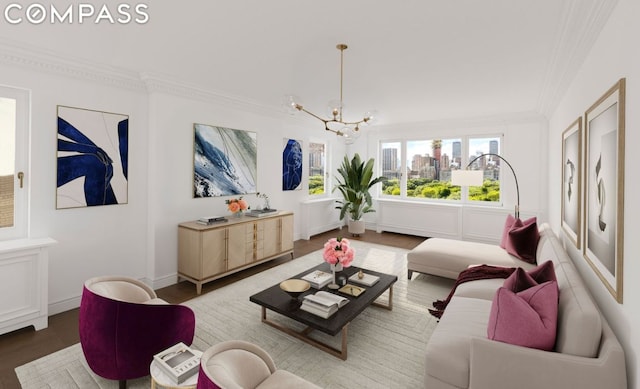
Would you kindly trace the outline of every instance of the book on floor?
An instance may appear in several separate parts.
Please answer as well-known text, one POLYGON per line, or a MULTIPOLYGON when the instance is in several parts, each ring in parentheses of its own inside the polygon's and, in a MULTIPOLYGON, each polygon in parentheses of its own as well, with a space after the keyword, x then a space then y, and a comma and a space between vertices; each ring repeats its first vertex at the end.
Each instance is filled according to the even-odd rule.
POLYGON ((320 270, 316 270, 303 276, 302 279, 309 282, 311 286, 316 289, 321 289, 330 283, 333 279, 332 273, 328 273, 320 270))

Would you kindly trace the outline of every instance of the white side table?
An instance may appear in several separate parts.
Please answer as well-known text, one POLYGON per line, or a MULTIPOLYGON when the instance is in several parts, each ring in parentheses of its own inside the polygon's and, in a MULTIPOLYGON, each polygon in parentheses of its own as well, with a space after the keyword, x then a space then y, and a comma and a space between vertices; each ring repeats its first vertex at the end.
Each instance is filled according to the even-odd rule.
MULTIPOLYGON (((155 389, 161 387, 168 389, 191 389, 196 388, 199 372, 197 372, 180 384, 176 384, 169 375, 164 372, 157 364, 155 360, 150 364, 151 385, 151 389, 155 389)), ((202 352, 198 350, 193 350, 198 356, 202 356, 202 352)))

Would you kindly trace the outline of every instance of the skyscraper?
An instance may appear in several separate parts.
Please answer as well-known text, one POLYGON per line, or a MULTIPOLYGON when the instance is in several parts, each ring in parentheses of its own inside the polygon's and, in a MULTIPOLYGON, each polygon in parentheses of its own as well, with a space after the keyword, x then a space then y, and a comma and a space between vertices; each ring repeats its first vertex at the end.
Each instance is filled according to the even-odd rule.
POLYGON ((461 150, 462 152, 461 146, 461 142, 459 141, 454 141, 452 144, 452 163, 456 163, 458 167, 461 167, 462 160, 461 159, 461 150))

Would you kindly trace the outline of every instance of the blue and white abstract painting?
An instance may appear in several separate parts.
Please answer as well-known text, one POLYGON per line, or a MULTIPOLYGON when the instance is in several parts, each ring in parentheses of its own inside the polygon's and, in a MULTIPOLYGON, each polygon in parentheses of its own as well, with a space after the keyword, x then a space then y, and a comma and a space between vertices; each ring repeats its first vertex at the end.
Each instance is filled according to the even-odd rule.
POLYGON ((255 132, 239 130, 196 123, 194 127, 194 198, 223 196, 256 193, 257 157, 257 137, 255 132))
POLYGON ((127 204, 128 197, 128 115, 119 114, 62 106, 58 106, 58 125, 57 178, 56 209, 117 204, 127 204))
POLYGON ((282 187, 284 191, 298 190, 301 189, 302 171, 302 148, 301 141, 290 139, 284 139, 283 160, 282 187))

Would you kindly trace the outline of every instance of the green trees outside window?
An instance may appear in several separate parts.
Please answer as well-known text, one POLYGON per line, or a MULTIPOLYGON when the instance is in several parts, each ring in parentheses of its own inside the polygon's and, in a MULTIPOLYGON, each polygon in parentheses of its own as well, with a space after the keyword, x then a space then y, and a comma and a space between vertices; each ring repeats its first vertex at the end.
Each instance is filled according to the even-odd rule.
POLYGON ((501 161, 496 157, 488 156, 477 159, 472 166, 467 166, 467 162, 482 154, 500 152, 501 136, 487 136, 477 137, 466 136, 457 138, 413 139, 380 142, 380 166, 382 175, 388 180, 382 184, 382 195, 408 199, 428 199, 439 200, 500 202, 500 180, 501 161), (482 186, 465 189, 450 184, 452 171, 467 168, 484 170, 484 182, 482 186), (465 199, 462 198, 463 192, 467 194, 465 199))
POLYGON ((324 176, 322 175, 315 175, 309 177, 309 194, 311 195, 315 195, 324 194, 325 192, 325 183, 324 176))
MULTIPOLYGON (((461 200, 460 186, 453 186, 448 182, 444 182, 436 180, 431 180, 423 178, 407 179, 407 197, 411 197, 435 199, 457 200, 461 200)), ((485 179, 482 187, 469 187, 469 200, 476 201, 499 201, 500 197, 500 186, 498 180, 485 179)), ((386 195, 400 195, 401 191, 398 179, 390 179, 382 184, 382 193, 386 195)))

